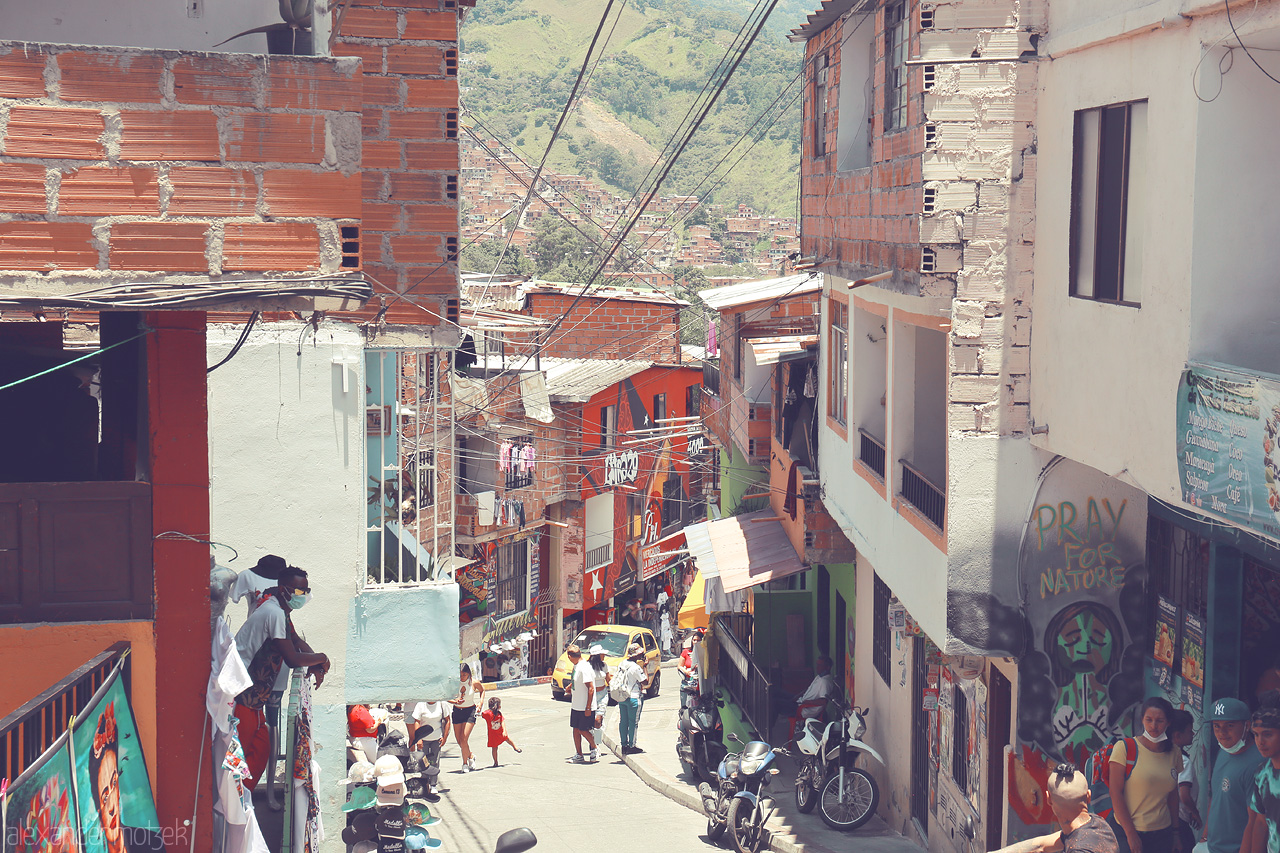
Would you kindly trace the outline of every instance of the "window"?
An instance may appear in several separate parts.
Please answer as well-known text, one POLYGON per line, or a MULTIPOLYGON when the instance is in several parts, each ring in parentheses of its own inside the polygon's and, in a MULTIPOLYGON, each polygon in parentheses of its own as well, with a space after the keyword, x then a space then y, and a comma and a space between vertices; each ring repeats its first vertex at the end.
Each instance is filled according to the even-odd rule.
POLYGON ((505 475, 505 487, 509 490, 531 487, 534 480, 533 474, 535 462, 530 453, 534 445, 533 435, 524 435, 512 439, 509 443, 505 475))
POLYGON ((742 329, 743 323, 741 314, 734 314, 734 380, 742 380, 742 365, 744 350, 744 341, 742 335, 742 329))
POLYGON ((496 599, 497 615, 513 613, 526 608, 528 604, 528 552, 527 539, 497 547, 495 552, 496 572, 496 599))
POLYGON ((457 451, 455 461, 456 494, 461 495, 470 494, 468 471, 469 467, 467 442, 466 438, 459 437, 457 441, 457 451))
POLYGON ((653 398, 653 421, 658 422, 664 420, 668 417, 667 413, 666 398, 666 394, 656 394, 653 398))
POLYGON ((832 300, 830 304, 830 358, 829 369, 831 402, 829 410, 832 417, 842 424, 847 423, 848 369, 848 305, 832 300))
POLYGON ((663 484, 662 525, 664 529, 682 521, 682 508, 684 504, 683 478, 678 474, 671 474, 663 484))
POLYGON ((885 100, 885 131, 905 128, 907 117, 907 57, 909 37, 908 18, 906 14, 906 0, 896 0, 885 7, 885 55, 886 59, 885 100))
POLYGON ((402 495, 402 506, 408 501, 410 488, 414 490, 413 495, 418 511, 435 505, 435 476, 434 453, 430 451, 417 451, 417 454, 409 453, 403 478, 402 495))
POLYGON ((609 405, 601 407, 600 420, 600 446, 611 448, 616 445, 617 431, 617 405, 609 405))
POLYGON ((967 795, 969 791, 968 787, 969 767, 969 712, 966 695, 959 684, 954 684, 953 691, 954 723, 953 730, 952 777, 959 789, 967 795))
POLYGON ((813 138, 814 157, 821 157, 826 155, 827 115, 829 59, 828 53, 824 52, 814 57, 814 85, 813 108, 814 121, 813 138))
POLYGON ((889 610, 892 597, 889 588, 876 573, 873 573, 873 666, 887 686, 890 682, 890 663, 891 633, 889 621, 889 610))
POLYGON ((683 416, 692 417, 697 417, 700 413, 700 398, 702 389, 702 385, 691 385, 686 388, 686 408, 683 416))
POLYGON ((1140 293, 1142 234, 1141 220, 1145 205, 1147 102, 1141 101, 1075 112, 1073 156, 1070 283, 1072 296, 1101 301, 1136 304, 1140 293))

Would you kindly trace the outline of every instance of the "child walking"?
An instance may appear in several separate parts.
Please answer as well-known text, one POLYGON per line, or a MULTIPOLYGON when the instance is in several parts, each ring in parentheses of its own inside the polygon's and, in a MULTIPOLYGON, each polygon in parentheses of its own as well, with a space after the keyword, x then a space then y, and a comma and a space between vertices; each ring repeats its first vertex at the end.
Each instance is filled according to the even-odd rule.
POLYGON ((488 726, 488 746, 492 749, 493 761, 493 767, 498 767, 498 748, 504 743, 509 743, 517 753, 523 752, 510 737, 505 728, 504 718, 501 711, 501 700, 497 697, 491 697, 488 702, 488 708, 481 714, 488 726))

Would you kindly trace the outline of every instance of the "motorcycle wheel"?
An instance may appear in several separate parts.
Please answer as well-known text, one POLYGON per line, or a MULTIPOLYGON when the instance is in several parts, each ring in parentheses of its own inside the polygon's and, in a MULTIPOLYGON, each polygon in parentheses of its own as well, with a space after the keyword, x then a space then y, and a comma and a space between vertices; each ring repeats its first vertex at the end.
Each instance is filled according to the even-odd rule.
POLYGON ((711 765, 705 741, 693 745, 693 767, 695 776, 712 784, 716 783, 715 774, 715 768, 711 765))
POLYGON ((802 813, 808 814, 812 812, 817 803, 817 784, 815 780, 816 768, 812 762, 806 762, 798 772, 795 784, 795 796, 797 809, 802 813))
POLYGON ((726 824, 720 822, 713 818, 708 818, 706 834, 710 841, 718 843, 721 838, 724 834, 726 829, 726 824))
POLYGON ((838 769, 830 775, 822 786, 818 801, 822 818, 831 828, 842 831, 850 831, 864 825, 876 811, 879 795, 877 784, 870 774, 859 768, 846 768, 844 775, 844 797, 839 794, 840 776, 838 769))
POLYGON ((756 810, 749 801, 736 797, 730 804, 727 822, 733 847, 739 853, 756 853, 761 847, 763 828, 755 823, 756 810))

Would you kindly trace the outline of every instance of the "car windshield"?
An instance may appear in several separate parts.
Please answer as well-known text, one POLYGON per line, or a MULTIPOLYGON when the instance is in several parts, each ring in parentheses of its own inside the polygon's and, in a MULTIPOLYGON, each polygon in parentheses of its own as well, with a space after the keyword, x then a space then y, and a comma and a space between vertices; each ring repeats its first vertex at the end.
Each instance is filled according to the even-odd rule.
POLYGON ((584 654, 588 654, 591 645, 598 644, 603 647, 607 656, 620 657, 624 655, 628 637, 623 634, 588 629, 579 634, 575 642, 584 654))

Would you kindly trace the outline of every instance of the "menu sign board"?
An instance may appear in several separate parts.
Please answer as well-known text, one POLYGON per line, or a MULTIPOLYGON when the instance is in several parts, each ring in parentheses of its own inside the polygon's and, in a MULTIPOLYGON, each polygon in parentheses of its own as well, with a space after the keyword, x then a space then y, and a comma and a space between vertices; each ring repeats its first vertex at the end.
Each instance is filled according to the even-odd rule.
POLYGON ((1212 365, 1191 364, 1182 372, 1177 401, 1177 457, 1183 501, 1275 538, 1280 538, 1280 448, 1276 448, 1280 430, 1280 377, 1212 365))

